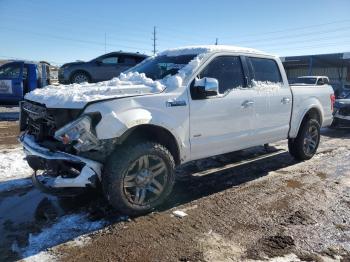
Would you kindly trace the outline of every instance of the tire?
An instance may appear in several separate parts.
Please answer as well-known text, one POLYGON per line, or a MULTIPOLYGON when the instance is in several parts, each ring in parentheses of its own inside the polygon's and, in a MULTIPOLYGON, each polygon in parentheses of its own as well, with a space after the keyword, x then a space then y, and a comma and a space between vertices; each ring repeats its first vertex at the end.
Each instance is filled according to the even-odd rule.
POLYGON ((144 142, 136 145, 127 145, 120 148, 113 152, 107 161, 104 168, 102 182, 104 194, 111 205, 116 209, 124 214, 134 216, 145 214, 150 212, 165 201, 171 192, 175 181, 175 172, 174 174, 175 164, 174 159, 170 152, 163 146, 159 144, 150 142, 144 142))
POLYGON ((90 76, 86 73, 81 71, 77 71, 79 72, 76 72, 72 75, 70 83, 71 81, 72 85, 74 83, 80 83, 87 82, 91 82, 90 76))
POLYGON ((314 119, 308 119, 303 121, 302 125, 300 129, 296 138, 288 140, 288 145, 290 154, 297 160, 307 160, 312 158, 315 154, 317 150, 319 144, 320 138, 320 125, 318 121, 314 119))

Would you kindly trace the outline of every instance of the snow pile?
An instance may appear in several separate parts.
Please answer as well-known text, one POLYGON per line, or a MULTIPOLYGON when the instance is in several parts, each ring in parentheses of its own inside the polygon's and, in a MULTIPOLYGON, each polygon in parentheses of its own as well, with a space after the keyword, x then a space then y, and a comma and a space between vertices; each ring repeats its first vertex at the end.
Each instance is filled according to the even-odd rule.
POLYGON ((266 81, 258 81, 252 80, 252 85, 255 90, 259 91, 270 92, 274 92, 278 91, 282 86, 283 88, 283 83, 279 83, 266 81))
POLYGON ((29 178, 32 173, 32 170, 24 159, 25 155, 22 148, 18 148, 14 149, 4 149, 0 150, 0 191, 4 191, 9 190, 15 187, 19 187, 26 186, 31 184, 31 180, 27 178, 29 178))
POLYGON ((87 102, 111 98, 116 98, 130 95, 134 95, 152 93, 156 93, 161 91, 166 87, 159 81, 155 81, 145 76, 145 74, 136 72, 129 72, 111 80, 92 84, 87 83, 66 85, 53 86, 51 85, 41 89, 36 89, 25 96, 25 98, 36 102, 43 103, 48 107, 53 108, 67 107, 72 108, 83 108, 87 102))
POLYGON ((167 88, 171 89, 175 89, 181 86, 185 80, 186 79, 191 76, 194 71, 198 68, 201 62, 205 59, 206 55, 205 53, 203 54, 197 55, 194 59, 189 62, 186 66, 179 70, 179 71, 176 75, 170 76, 170 75, 166 77, 162 80, 161 81, 167 88))
POLYGON ((199 45, 197 46, 189 46, 171 49, 166 50, 158 54, 161 55, 171 56, 188 55, 197 55, 205 53, 214 52, 222 52, 222 51, 246 53, 251 54, 264 54, 264 55, 268 54, 262 51, 250 48, 238 47, 239 46, 218 45, 199 45))
MULTIPOLYGON (((20 250, 22 257, 29 257, 34 255, 45 249, 56 246, 57 245, 80 236, 102 228, 107 225, 107 221, 95 221, 93 222, 89 220, 86 214, 75 214, 62 217, 54 224, 49 228, 44 229, 41 233, 34 235, 29 235, 28 246, 25 248, 20 250)), ((18 247, 14 247, 15 251, 19 251, 18 247)))

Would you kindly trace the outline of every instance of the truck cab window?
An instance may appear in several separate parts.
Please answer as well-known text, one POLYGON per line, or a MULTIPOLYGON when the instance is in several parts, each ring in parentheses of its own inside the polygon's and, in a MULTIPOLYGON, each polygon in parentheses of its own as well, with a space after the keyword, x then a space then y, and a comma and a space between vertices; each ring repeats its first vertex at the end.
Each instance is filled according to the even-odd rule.
POLYGON ((278 83, 282 82, 282 80, 278 65, 277 64, 273 59, 257 58, 253 57, 249 57, 248 60, 249 69, 250 69, 251 78, 256 81, 278 83))
POLYGON ((244 87, 245 83, 243 73, 242 65, 239 57, 235 56, 221 56, 213 59, 206 67, 198 76, 198 78, 205 78, 203 77, 213 78, 217 79, 219 83, 219 94, 223 94, 227 92, 232 89, 239 87, 244 87))

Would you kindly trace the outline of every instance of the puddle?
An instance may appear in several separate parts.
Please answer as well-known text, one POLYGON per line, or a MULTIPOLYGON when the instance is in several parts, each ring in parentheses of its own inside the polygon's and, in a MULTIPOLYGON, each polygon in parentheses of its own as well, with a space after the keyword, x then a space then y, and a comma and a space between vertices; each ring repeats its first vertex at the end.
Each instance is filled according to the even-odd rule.
POLYGON ((288 180, 287 183, 287 187, 295 189, 297 188, 301 188, 303 184, 300 182, 296 180, 288 180))
POLYGON ((323 172, 317 172, 316 175, 322 180, 326 179, 327 178, 327 174, 323 172))
MULTIPOLYGON (((32 188, 26 188, 14 190, 12 194, 9 191, 0 193, 0 249, 1 259, 8 261, 13 261, 19 259, 19 250, 24 250, 37 234, 45 232, 48 233, 47 228, 54 227, 61 217, 65 216, 74 215, 81 213, 86 214, 87 220, 85 224, 104 219, 105 213, 100 209, 104 206, 99 204, 95 201, 99 201, 99 196, 92 194, 70 198, 60 198, 45 194, 36 189, 32 188), (92 207, 92 205, 97 205, 99 208, 92 207)), ((69 230, 76 225, 62 225, 68 230, 65 237, 61 235, 52 242, 58 241, 57 239, 61 239, 69 237, 69 230)), ((89 226, 81 229, 89 232, 89 226)), ((45 246, 45 243, 38 244, 45 246)), ((79 225, 79 221, 77 221, 77 225, 79 225)))

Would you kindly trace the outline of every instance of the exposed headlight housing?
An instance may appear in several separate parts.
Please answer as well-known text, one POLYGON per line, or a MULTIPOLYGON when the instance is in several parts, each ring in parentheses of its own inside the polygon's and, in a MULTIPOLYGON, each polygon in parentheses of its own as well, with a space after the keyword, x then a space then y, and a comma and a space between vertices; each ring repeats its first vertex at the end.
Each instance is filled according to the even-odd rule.
POLYGON ((92 131, 93 116, 89 115, 84 115, 76 120, 64 126, 55 132, 54 138, 58 140, 65 144, 72 144, 74 148, 78 151, 88 151, 92 149, 96 149, 100 147, 100 143, 96 136, 92 131))

